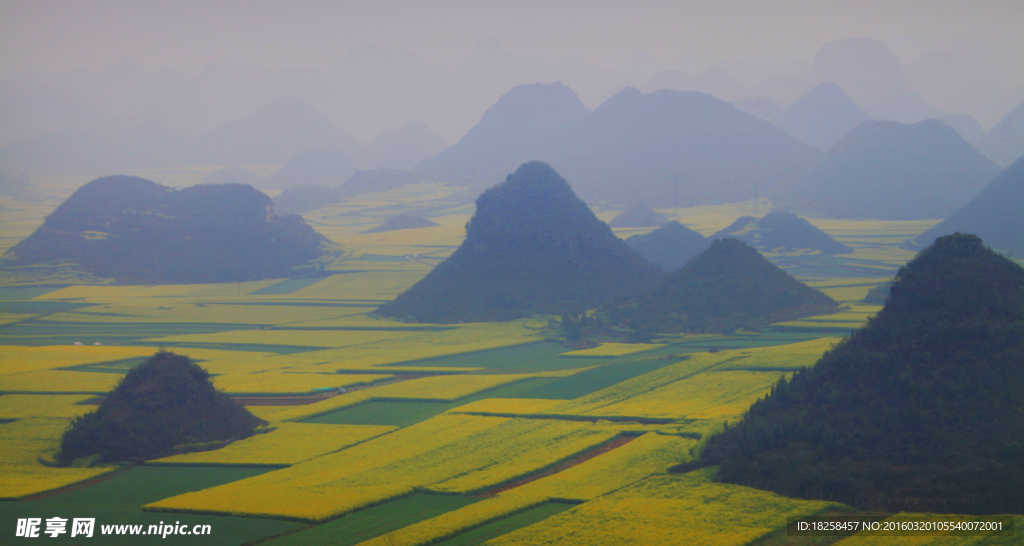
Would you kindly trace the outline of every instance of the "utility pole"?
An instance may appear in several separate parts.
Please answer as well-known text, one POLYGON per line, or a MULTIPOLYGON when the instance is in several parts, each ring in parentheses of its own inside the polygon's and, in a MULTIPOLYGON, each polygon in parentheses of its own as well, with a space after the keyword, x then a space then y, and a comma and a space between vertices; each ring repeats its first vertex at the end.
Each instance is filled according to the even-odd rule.
POLYGON ((680 221, 679 214, 679 175, 677 172, 673 174, 673 198, 674 220, 680 221))

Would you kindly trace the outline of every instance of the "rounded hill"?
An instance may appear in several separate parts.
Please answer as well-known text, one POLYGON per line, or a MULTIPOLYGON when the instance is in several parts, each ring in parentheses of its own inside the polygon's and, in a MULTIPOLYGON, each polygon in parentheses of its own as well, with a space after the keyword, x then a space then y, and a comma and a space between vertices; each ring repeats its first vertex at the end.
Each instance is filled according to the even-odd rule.
POLYGON ((97 455, 100 462, 142 461, 170 455, 179 446, 243 438, 251 435, 256 427, 266 423, 213 387, 206 371, 184 356, 162 351, 131 370, 95 411, 75 419, 63 438, 57 460, 66 465, 79 458, 97 455))
POLYGON ((64 263, 75 263, 80 269, 101 277, 114 278, 120 284, 153 284, 230 282, 289 276, 292 268, 319 257, 324 240, 297 215, 275 216, 269 197, 247 185, 233 184, 202 184, 177 191, 135 176, 110 176, 95 180, 81 187, 49 216, 41 227, 3 254, 3 265, 13 266, 64 263))

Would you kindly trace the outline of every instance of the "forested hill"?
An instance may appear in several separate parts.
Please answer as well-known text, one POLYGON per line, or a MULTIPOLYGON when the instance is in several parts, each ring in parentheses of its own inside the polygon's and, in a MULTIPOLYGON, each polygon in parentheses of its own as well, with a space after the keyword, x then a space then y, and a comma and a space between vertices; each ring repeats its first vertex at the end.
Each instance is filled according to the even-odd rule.
POLYGON ((576 196, 568 182, 545 163, 531 162, 522 165, 503 182, 485 191, 476 202, 476 212, 468 224, 466 238, 456 251, 418 283, 378 310, 381 315, 422 322, 452 323, 508 320, 540 313, 558 314, 583 312, 618 298, 639 293, 652 287, 660 275, 659 270, 630 248, 576 196))
POLYGON ((798 281, 781 269, 769 262, 753 248, 737 239, 726 238, 714 241, 709 248, 691 259, 686 265, 666 276, 655 290, 634 298, 617 302, 603 309, 614 324, 644 332, 727 332, 742 328, 754 328, 774 322, 790 320, 803 316, 833 312, 837 303, 826 295, 798 281))
POLYGON ((114 278, 122 284, 231 282, 289 276, 292 268, 319 257, 324 239, 296 215, 274 216, 271 198, 248 185, 232 184, 207 184, 176 190, 136 177, 119 175, 99 178, 81 187, 54 211, 38 229, 4 254, 2 264, 8 266, 72 263, 81 269, 100 277, 114 278))
POLYGON ((726 482, 767 484, 780 493, 808 498, 841 498, 843 502, 867 508, 879 507, 879 499, 914 498, 927 503, 928 510, 961 513, 993 513, 1017 508, 1024 490, 1024 334, 1024 269, 986 247, 978 237, 959 233, 938 239, 899 271, 886 306, 867 326, 829 352, 813 367, 776 386, 769 397, 754 404, 741 422, 709 440, 699 459, 678 469, 720 464, 719 477, 726 482))

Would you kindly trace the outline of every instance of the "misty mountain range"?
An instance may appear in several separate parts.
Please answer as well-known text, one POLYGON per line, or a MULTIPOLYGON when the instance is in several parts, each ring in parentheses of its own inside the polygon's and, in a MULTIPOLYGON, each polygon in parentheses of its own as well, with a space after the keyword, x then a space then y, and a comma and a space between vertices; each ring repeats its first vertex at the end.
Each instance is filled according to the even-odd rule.
POLYGON ((910 123, 945 113, 970 115, 988 129, 1024 99, 1024 82, 973 64, 949 52, 935 50, 904 66, 884 43, 866 37, 829 42, 820 47, 812 61, 775 66, 751 61, 725 62, 695 74, 677 70, 658 71, 652 64, 635 61, 626 69, 598 67, 577 56, 556 63, 508 52, 495 39, 482 41, 461 65, 453 69, 428 65, 407 51, 363 45, 349 50, 331 71, 291 68, 275 70, 225 64, 211 65, 198 73, 147 70, 128 61, 99 70, 77 70, 44 75, 20 74, 0 80, 0 142, 13 142, 57 132, 94 133, 110 138, 120 137, 152 121, 189 136, 199 136, 224 123, 240 119, 288 94, 299 97, 364 142, 412 121, 422 123, 449 141, 458 140, 479 118, 480 114, 510 88, 523 83, 561 81, 576 91, 590 110, 623 88, 633 85, 646 92, 664 89, 705 92, 727 101, 762 97, 787 106, 820 82, 832 81, 840 85, 858 105, 875 118, 910 123))

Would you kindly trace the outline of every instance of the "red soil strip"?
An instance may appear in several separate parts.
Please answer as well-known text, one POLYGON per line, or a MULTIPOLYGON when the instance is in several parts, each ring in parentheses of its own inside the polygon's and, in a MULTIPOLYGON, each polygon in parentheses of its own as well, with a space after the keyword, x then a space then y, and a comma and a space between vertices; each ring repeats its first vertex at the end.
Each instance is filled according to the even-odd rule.
POLYGON ((635 440, 639 436, 626 436, 622 435, 610 441, 551 468, 539 473, 531 475, 520 480, 502 485, 479 493, 474 496, 490 498, 505 491, 520 487, 526 484, 560 472, 615 449, 635 440))
POLYGON ((120 469, 85 480, 55 489, 35 494, 17 499, 19 501, 32 501, 48 497, 53 495, 65 493, 85 488, 97 483, 105 481, 131 467, 126 466, 120 469))

